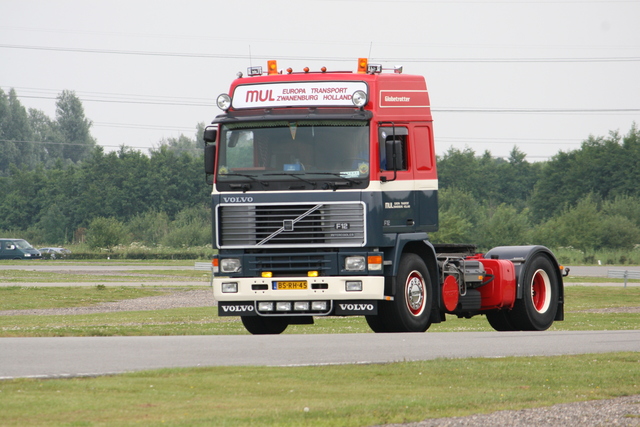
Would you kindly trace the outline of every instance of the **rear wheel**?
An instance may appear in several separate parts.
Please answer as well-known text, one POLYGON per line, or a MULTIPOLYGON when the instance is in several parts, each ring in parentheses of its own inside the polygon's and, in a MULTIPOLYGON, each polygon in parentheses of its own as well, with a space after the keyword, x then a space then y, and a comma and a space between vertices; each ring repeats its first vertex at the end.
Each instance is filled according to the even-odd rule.
POLYGON ((496 331, 514 331, 518 329, 513 325, 509 319, 510 312, 503 310, 498 310, 494 311, 490 311, 485 314, 489 323, 496 331))
POLYGON ((554 321, 558 307, 559 294, 560 290, 556 272, 552 262, 545 255, 537 255, 526 267, 523 284, 523 298, 516 301, 513 309, 508 315, 509 321, 519 330, 536 330, 540 331, 548 329, 554 321))
POLYGON ((251 316, 242 316, 241 319, 244 326, 250 333, 255 335, 270 334, 280 334, 286 329, 289 323, 288 319, 285 317, 273 317, 251 316))

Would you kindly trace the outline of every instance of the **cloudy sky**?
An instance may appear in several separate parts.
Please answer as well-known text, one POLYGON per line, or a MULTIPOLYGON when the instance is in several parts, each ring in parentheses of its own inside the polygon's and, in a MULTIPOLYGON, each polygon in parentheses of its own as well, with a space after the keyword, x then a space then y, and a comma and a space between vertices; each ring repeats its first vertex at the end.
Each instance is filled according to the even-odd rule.
POLYGON ((0 0, 0 88, 7 92, 14 87, 24 107, 42 110, 55 118, 55 97, 64 89, 74 90, 81 99, 98 143, 111 151, 123 144, 146 152, 163 138, 194 134, 197 122, 210 122, 220 111, 214 106, 217 95, 226 91, 235 74, 251 65, 265 65, 268 59, 277 59, 279 68, 355 70, 357 57, 366 57, 385 66, 404 65, 404 73, 425 75, 434 113, 437 153, 441 155, 453 147, 505 157, 516 144, 532 161, 548 159, 560 150, 576 150, 589 135, 604 136, 614 129, 626 135, 634 122, 640 123, 640 0, 485 1, 481 0, 268 0, 152 1, 0 0))

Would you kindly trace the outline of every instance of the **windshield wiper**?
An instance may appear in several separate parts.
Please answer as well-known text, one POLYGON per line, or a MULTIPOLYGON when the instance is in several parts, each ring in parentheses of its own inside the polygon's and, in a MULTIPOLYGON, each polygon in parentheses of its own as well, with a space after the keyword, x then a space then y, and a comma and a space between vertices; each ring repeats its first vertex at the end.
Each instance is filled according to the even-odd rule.
MULTIPOLYGON (((229 173, 225 173, 220 176, 239 176, 248 178, 254 182, 258 182, 264 187, 266 187, 270 184, 267 182, 258 180, 255 175, 237 173, 233 172, 229 173)), ((246 183, 229 183, 229 187, 232 189, 237 189, 241 190, 245 192, 251 189, 251 185, 246 183)))
POLYGON ((317 185, 317 183, 306 179, 300 176, 300 174, 286 173, 267 173, 263 175, 266 176, 291 176, 296 178, 306 183, 311 185, 315 188, 317 185))
POLYGON ((239 176, 246 177, 250 179, 255 182, 258 182, 258 180, 255 175, 244 174, 232 172, 228 172, 230 173, 218 174, 221 176, 239 176))
POLYGON ((352 179, 353 178, 345 177, 338 173, 328 172, 311 172, 312 174, 321 175, 329 175, 334 176, 345 181, 343 182, 327 182, 322 186, 326 189, 333 189, 335 192, 339 188, 345 187, 349 187, 355 184, 360 184, 361 181, 352 179))

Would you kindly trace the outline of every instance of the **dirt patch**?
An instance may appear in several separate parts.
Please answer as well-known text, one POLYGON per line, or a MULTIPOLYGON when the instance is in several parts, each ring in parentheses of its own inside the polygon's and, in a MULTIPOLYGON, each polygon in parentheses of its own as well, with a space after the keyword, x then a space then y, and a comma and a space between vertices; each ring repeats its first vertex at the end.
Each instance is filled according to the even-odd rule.
POLYGON ((81 307, 43 309, 11 310, 0 311, 0 315, 8 316, 17 315, 75 315, 101 313, 124 311, 145 311, 166 309, 188 307, 201 307, 216 306, 211 289, 205 290, 171 291, 166 295, 163 295, 124 300, 113 302, 100 303, 92 306, 81 307))

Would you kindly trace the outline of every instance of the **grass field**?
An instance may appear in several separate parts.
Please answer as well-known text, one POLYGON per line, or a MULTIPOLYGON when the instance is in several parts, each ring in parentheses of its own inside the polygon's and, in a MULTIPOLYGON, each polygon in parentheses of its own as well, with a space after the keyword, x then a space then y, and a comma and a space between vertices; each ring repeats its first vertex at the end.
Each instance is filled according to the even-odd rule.
MULTIPOLYGON (((163 310, 102 313, 75 315, 36 315, 0 316, 0 336, 8 337, 27 336, 84 336, 242 334, 247 333, 237 317, 218 317, 214 307, 194 307, 163 310)), ((553 323, 551 330, 599 330, 640 329, 640 312, 628 309, 640 306, 640 287, 627 287, 570 286, 565 289, 566 296, 565 321, 553 323)), ((100 302, 147 296, 160 295, 168 291, 163 288, 146 287, 142 288, 115 287, 47 288, 15 287, 0 288, 0 310, 74 307, 87 306, 100 302)), ((363 317, 330 318, 316 318, 316 325, 296 325, 288 327, 285 333, 300 334, 329 333, 371 333, 363 317)), ((477 316, 471 319, 458 319, 454 316, 447 316, 447 322, 432 325, 430 331, 448 332, 455 331, 492 331, 484 316, 477 316)))
MULTIPOLYGON (((640 352, 552 357, 511 357, 495 359, 453 359, 373 365, 318 366, 281 368, 253 367, 224 367, 160 370, 94 378, 50 379, 21 379, 0 381, 0 426, 45 425, 80 426, 128 425, 305 426, 359 426, 417 421, 427 418, 459 416, 509 409, 533 408, 561 403, 640 394, 640 352)), ((218 318, 212 306, 163 310, 105 313, 86 315, 0 316, 0 336, 83 336, 213 334, 246 334, 238 318, 218 318)), ((553 323, 552 330, 595 330, 640 329, 640 287, 567 286, 566 291, 565 321, 553 323)), ((168 289, 152 287, 129 288, 114 286, 60 288, 0 287, 0 310, 81 307, 112 301, 165 294, 168 289)), ((300 334, 327 333, 371 333, 363 318, 319 318, 313 326, 290 326, 285 333, 300 334)), ((440 331, 492 331, 483 315, 467 320, 449 316, 447 322, 433 325, 427 334, 440 331)))
POLYGON ((374 365, 353 365, 276 368, 258 367, 225 367, 163 370, 94 378, 39 380, 24 379, 0 381, 0 422, 3 426, 48 425, 79 426, 127 425, 217 426, 360 426, 417 421, 427 418, 458 416, 509 409, 531 408, 567 402, 600 399, 640 393, 640 353, 617 353, 592 355, 487 359, 453 359, 374 365))

